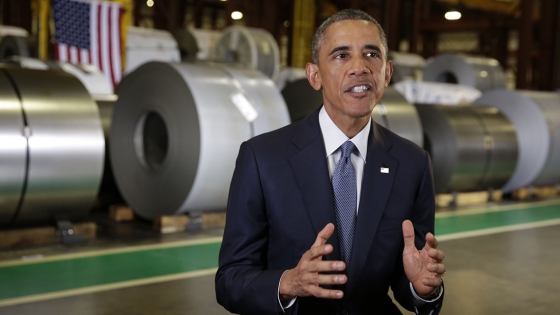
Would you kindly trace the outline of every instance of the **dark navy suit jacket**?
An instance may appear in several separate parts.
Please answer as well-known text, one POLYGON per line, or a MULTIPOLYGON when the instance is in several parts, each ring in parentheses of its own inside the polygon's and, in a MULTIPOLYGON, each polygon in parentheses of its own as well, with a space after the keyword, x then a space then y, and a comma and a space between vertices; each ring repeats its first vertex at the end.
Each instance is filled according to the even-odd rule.
MULTIPOLYGON (((297 265, 303 253, 312 246, 318 233, 329 223, 336 224, 332 187, 329 176, 324 142, 316 111, 300 121, 275 131, 255 137, 241 145, 230 189, 227 210, 227 219, 216 278, 216 293, 218 302, 231 312, 245 314, 282 314, 278 303, 278 284, 283 272, 297 265)), ((408 218, 413 222, 416 234, 416 247, 424 247, 426 233, 434 231, 434 192, 430 159, 426 152, 411 142, 372 122, 369 139, 351 261, 348 271, 348 282, 343 288, 345 295, 342 301, 300 297, 289 311, 293 314, 401 314, 387 294, 390 285, 399 304, 413 311, 413 297, 402 264, 403 239, 402 222, 408 218), (390 169, 388 173, 381 173, 381 167, 390 169)), ((327 242, 333 245, 335 251, 322 259, 340 260, 339 242, 336 230, 327 242)), ((437 314, 442 303, 440 298, 432 307, 437 314)))

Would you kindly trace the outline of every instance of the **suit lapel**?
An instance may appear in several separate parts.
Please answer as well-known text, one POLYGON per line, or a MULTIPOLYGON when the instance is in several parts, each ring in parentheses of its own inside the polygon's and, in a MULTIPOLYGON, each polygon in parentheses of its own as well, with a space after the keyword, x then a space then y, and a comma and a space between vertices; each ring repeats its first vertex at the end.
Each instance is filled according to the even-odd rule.
MULTIPOLYGON (((292 140, 292 142, 301 150, 290 158, 290 162, 295 176, 304 200, 307 211, 315 229, 315 234, 317 234, 329 223, 336 224, 332 187, 328 172, 326 153, 323 137, 319 127, 318 116, 319 110, 316 110, 313 114, 304 119, 301 123, 292 140)), ((340 260, 339 244, 337 232, 336 230, 328 241, 334 248, 332 253, 325 257, 329 260, 340 260)))
POLYGON ((391 191, 398 165, 398 161, 388 154, 388 150, 392 144, 385 137, 380 127, 372 122, 372 130, 369 137, 368 144, 368 151, 364 171, 357 222, 353 245, 351 264, 349 272, 349 281, 347 284, 347 297, 356 284, 360 274, 365 265, 374 238, 386 204, 391 191), (388 173, 381 172, 381 168, 388 169, 388 173))

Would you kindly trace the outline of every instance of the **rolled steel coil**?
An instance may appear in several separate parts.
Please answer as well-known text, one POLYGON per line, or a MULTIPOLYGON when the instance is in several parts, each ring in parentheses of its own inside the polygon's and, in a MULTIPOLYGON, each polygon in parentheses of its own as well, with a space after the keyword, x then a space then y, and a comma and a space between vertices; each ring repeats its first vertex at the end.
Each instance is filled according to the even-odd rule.
POLYGON ((372 112, 372 116, 375 122, 387 128, 400 136, 409 140, 415 143, 421 147, 423 146, 423 138, 422 125, 416 108, 405 99, 398 91, 391 87, 387 87, 380 102, 376 105, 372 112))
POLYGON ((225 29, 214 47, 213 56, 213 60, 219 62, 238 63, 248 68, 258 70, 262 72, 270 78, 276 80, 280 70, 280 54, 278 45, 273 36, 265 30, 256 28, 237 26, 232 26, 225 29))
POLYGON ((111 122, 113 107, 116 101, 117 97, 113 92, 113 88, 104 74, 99 71, 94 65, 78 65, 69 63, 52 61, 45 61, 34 58, 27 57, 13 56, 5 61, 11 65, 16 66, 21 68, 51 71, 63 71, 71 74, 79 80, 87 90, 98 106, 105 142, 105 158, 103 176, 99 193, 100 206, 106 206, 111 204, 123 202, 113 177, 108 152, 109 148, 108 145, 111 122))
POLYGON ((391 60, 393 65, 393 73, 391 79, 391 83, 395 83, 407 80, 421 81, 426 61, 423 57, 417 54, 409 53, 404 53, 400 52, 390 51, 388 55, 389 60, 391 60))
POLYGON ((199 48, 195 37, 189 30, 185 29, 180 29, 173 32, 173 35, 177 43, 181 57, 181 61, 186 62, 184 61, 191 62, 197 59, 197 55, 199 51, 199 48))
POLYGON ((416 105, 423 127, 425 140, 424 146, 431 156, 433 166, 435 193, 460 192, 492 189, 499 189, 507 182, 513 173, 517 162, 518 150, 515 129, 506 117, 495 108, 486 108, 463 105, 453 106, 423 104, 416 105))
POLYGON ((497 60, 485 57, 477 56, 471 56, 456 54, 443 54, 429 59, 426 64, 423 76, 424 81, 431 81, 466 85, 477 89, 483 92, 495 88, 505 88, 506 82, 502 68, 497 60))
POLYGON ((18 94, 24 119, 24 127, 27 146, 27 154, 25 160, 27 165, 22 196, 11 222, 15 225, 34 224, 51 220, 56 217, 74 220, 83 219, 90 210, 98 190, 102 175, 105 144, 97 106, 79 80, 69 74, 59 71, 41 71, 4 66, 1 70, 10 81, 11 85, 18 94))
POLYGON ((513 175, 503 188, 506 193, 522 187, 560 184, 560 97, 557 93, 547 92, 499 90, 493 90, 485 93, 474 103, 478 105, 498 107, 516 128, 519 151, 519 161, 513 175))
POLYGON ((0 71, 0 159, 0 227, 8 225, 12 220, 19 207, 24 187, 27 170, 27 143, 24 114, 20 100, 16 92, 13 87, 9 77, 2 71, 0 71))
POLYGON ((118 88, 119 99, 114 109, 110 141, 110 155, 116 181, 124 198, 140 216, 150 219, 163 215, 225 209, 229 185, 240 143, 254 135, 281 127, 289 123, 288 112, 282 99, 272 81, 255 70, 226 68, 217 64, 174 64, 155 62, 143 65, 122 80, 118 88))

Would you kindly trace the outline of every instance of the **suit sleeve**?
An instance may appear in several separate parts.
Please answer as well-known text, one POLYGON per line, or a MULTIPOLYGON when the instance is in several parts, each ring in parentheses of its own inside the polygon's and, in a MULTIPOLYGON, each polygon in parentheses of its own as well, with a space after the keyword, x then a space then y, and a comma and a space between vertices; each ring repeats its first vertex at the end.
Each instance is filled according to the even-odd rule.
MULTIPOLYGON (((410 216, 412 222, 415 230, 415 242, 416 248, 420 249, 424 247, 425 243, 425 235, 429 232, 434 233, 435 211, 435 196, 432 171, 432 165, 428 154, 424 151, 423 168, 421 174, 421 178, 410 216)), ((401 256, 399 260, 396 264, 398 267, 393 275, 393 281, 391 286, 396 300, 409 311, 417 311, 414 306, 413 301, 413 297, 411 292, 409 279, 405 275, 401 256)), ((422 308, 422 314, 431 314, 435 315, 439 313, 443 299, 443 295, 439 299, 431 303, 425 304, 422 308)))
POLYGON ((226 224, 219 256, 219 267, 215 280, 216 300, 230 312, 248 314, 277 314, 282 312, 278 302, 278 286, 282 273, 286 270, 268 270, 267 257, 268 236, 269 224, 267 218, 266 204, 261 185, 258 166, 254 153, 249 143, 244 142, 241 146, 231 184, 229 193, 226 216, 226 224))

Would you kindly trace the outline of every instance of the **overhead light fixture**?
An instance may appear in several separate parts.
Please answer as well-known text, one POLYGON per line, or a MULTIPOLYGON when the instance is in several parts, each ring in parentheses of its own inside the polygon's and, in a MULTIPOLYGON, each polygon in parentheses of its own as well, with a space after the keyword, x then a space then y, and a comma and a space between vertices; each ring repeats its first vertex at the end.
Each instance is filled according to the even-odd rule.
POLYGON ((238 11, 233 11, 231 14, 231 18, 235 20, 239 20, 243 18, 243 16, 242 12, 238 11))
POLYGON ((148 7, 152 7, 154 5, 154 1, 152 0, 147 0, 146 4, 148 7))
POLYGON ((461 18, 461 13, 457 11, 449 11, 445 13, 445 18, 448 20, 457 20, 461 18))

